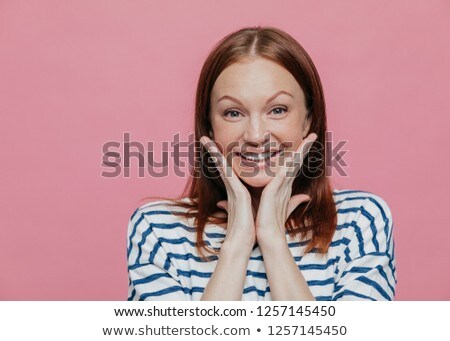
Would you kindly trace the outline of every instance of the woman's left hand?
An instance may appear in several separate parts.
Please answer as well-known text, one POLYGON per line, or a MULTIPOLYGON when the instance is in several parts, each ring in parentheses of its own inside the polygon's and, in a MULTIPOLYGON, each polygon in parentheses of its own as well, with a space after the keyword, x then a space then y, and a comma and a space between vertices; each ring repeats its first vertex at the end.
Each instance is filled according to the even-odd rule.
POLYGON ((302 143, 294 153, 293 162, 289 162, 289 158, 285 159, 283 164, 279 164, 275 177, 266 185, 261 195, 259 206, 255 222, 256 236, 258 244, 269 244, 276 240, 285 239, 285 224, 287 219, 297 206, 306 201, 310 200, 309 196, 305 194, 300 194, 292 196, 292 187, 295 177, 302 165, 305 157, 317 137, 316 133, 311 133, 302 143))

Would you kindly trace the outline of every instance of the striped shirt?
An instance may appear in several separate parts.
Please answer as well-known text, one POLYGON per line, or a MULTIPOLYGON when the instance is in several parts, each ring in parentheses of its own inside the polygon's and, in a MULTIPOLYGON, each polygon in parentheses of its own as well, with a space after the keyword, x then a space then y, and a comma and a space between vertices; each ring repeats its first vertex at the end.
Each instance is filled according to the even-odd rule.
MULTIPOLYGON (((368 192, 349 190, 333 190, 333 197, 336 204, 338 221, 336 230, 327 253, 321 254, 313 250, 304 256, 303 251, 309 240, 300 241, 292 238, 286 233, 287 242, 293 257, 316 300, 393 300, 396 283, 396 264, 394 255, 393 222, 390 210, 385 201, 377 195, 368 192)), ((218 255, 209 256, 207 262, 200 259, 195 246, 196 236, 192 218, 173 215, 170 210, 184 211, 186 209, 168 206, 165 201, 157 201, 140 206, 129 219, 127 248, 129 283, 128 300, 200 300, 207 284, 217 264, 218 255)), ((251 253, 247 268, 242 300, 271 300, 270 289, 260 249, 256 244, 251 253)), ((218 225, 207 223, 203 236, 209 246, 218 249, 225 238, 226 230, 218 225)))

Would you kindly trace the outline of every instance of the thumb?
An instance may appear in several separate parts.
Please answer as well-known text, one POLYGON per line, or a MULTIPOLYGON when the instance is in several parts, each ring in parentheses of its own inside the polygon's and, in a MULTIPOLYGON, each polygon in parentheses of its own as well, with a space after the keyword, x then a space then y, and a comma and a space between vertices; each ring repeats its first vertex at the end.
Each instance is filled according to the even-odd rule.
POLYGON ((227 202, 226 200, 222 200, 222 201, 217 202, 217 207, 218 207, 228 212, 228 207, 227 202))
POLYGON ((306 194, 299 194, 292 196, 289 201, 287 209, 287 217, 291 216, 290 215, 301 203, 306 202, 310 200, 310 197, 306 194))

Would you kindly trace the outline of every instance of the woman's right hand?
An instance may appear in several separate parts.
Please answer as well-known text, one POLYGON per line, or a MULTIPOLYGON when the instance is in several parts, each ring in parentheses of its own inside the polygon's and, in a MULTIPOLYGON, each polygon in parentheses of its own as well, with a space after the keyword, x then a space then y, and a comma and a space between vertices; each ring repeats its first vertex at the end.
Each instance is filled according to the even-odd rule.
POLYGON ((225 210, 228 214, 227 229, 224 244, 245 247, 252 249, 256 241, 255 225, 250 194, 246 187, 242 183, 228 162, 226 157, 222 154, 216 144, 208 136, 201 136, 200 141, 212 157, 223 181, 227 192, 227 200, 222 200, 217 203, 218 207, 225 210))

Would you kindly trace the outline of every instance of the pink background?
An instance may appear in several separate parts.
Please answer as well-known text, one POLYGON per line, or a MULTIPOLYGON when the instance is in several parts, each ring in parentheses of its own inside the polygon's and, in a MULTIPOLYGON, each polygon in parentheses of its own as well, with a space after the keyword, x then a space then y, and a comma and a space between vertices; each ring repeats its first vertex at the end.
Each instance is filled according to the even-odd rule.
POLYGON ((333 182, 337 188, 369 190, 387 200, 394 216, 398 282, 396 300, 450 300, 450 230, 449 185, 450 163, 446 149, 450 145, 449 128, 450 84, 449 1, 245 1, 120 1, 102 0, 64 1, 50 0, 32 1, 2 0, 0 4, 0 111, 1 167, 0 300, 125 300, 127 296, 126 231, 128 220, 143 197, 153 195, 175 196, 180 193, 187 178, 175 176, 172 169, 166 178, 138 177, 136 158, 132 161, 131 177, 102 178, 102 145, 109 140, 123 143, 124 132, 130 132, 132 140, 144 143, 154 140, 159 161, 162 141, 170 141, 178 131, 184 141, 193 128, 193 107, 196 83, 203 62, 213 45, 225 35, 243 26, 270 25, 283 29, 298 39, 314 60, 322 79, 328 108, 329 126, 335 141, 346 140, 347 178, 334 173, 333 182))

